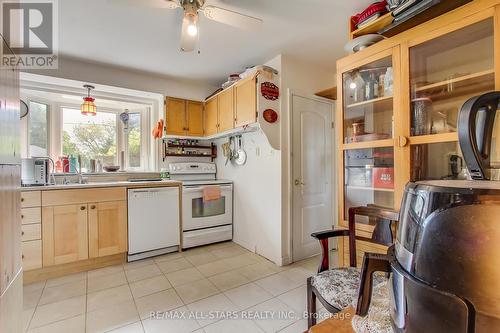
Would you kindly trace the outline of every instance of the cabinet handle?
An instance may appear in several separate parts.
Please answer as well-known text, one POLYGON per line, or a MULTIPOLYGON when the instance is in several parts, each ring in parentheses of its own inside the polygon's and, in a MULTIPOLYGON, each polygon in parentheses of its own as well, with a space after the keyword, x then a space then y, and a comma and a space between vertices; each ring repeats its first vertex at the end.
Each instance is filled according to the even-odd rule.
POLYGON ((96 209, 96 207, 97 206, 93 205, 91 207, 92 210, 96 209))
POLYGON ((403 147, 407 146, 408 142, 408 138, 407 138, 404 136, 399 136, 399 140, 398 141, 399 147, 403 148, 403 147))
POLYGON ((23 232, 22 230, 21 235, 24 236, 25 234, 24 230, 23 232))
POLYGON ((23 253, 22 255, 22 259, 25 259, 25 257, 23 253))
POLYGON ((80 210, 84 211, 82 210, 85 210, 85 206, 81 206, 80 209, 80 210))
POLYGON ((24 198, 21 198, 21 202, 24 202, 24 198))
POLYGON ((21 215, 21 219, 24 219, 24 215, 21 215))

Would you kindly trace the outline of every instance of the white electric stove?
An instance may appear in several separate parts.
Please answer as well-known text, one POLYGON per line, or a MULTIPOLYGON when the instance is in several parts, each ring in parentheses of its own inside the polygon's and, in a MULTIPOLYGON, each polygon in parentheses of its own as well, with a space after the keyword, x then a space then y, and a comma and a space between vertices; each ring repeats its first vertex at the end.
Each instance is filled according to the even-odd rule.
POLYGON ((216 179, 217 170, 215 163, 197 162, 179 162, 169 164, 169 170, 171 179, 181 181, 183 185, 182 200, 182 232, 183 237, 182 248, 184 249, 224 241, 231 240, 233 233, 233 181, 216 179), (221 189, 221 195, 220 199, 203 202, 203 188, 210 185, 218 185, 221 189))

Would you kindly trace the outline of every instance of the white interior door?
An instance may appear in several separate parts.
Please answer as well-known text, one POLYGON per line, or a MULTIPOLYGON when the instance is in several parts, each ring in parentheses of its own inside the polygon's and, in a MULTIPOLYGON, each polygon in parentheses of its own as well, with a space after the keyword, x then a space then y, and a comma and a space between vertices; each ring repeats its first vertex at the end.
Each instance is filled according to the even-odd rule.
POLYGON ((332 216, 332 126, 333 104, 310 98, 292 95, 292 153, 293 165, 292 175, 293 197, 292 210, 293 214, 292 221, 292 241, 293 261, 297 261, 320 253, 319 242, 311 237, 311 233, 332 228, 333 223, 332 216))

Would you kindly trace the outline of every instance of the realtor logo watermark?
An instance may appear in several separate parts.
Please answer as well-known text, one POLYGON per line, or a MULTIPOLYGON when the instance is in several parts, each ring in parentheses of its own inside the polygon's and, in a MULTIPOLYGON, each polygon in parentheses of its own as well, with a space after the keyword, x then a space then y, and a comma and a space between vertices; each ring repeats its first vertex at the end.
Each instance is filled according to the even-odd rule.
POLYGON ((1 33, 8 45, 14 54, 8 54, 4 51, 1 59, 2 67, 7 67, 16 66, 21 69, 58 69, 58 0, 21 0, 17 2, 10 0, 0 0, 1 33))

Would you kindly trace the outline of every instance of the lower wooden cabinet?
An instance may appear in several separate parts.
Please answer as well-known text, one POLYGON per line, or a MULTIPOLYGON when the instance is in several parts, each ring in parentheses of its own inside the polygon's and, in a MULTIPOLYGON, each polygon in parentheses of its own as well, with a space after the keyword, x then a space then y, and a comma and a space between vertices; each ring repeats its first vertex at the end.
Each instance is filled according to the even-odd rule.
POLYGON ((122 253, 127 251, 127 205, 126 201, 116 201, 112 202, 92 203, 88 204, 89 209, 88 216, 89 244, 89 258, 95 258, 122 253))
POLYGON ((26 271, 34 269, 42 268, 42 240, 33 240, 31 241, 26 241, 22 242, 22 260, 23 270, 26 271))
POLYGON ((75 204, 73 205, 55 206, 42 208, 42 228, 43 250, 43 267, 68 263, 86 259, 89 257, 88 247, 87 210, 87 204, 75 204))

